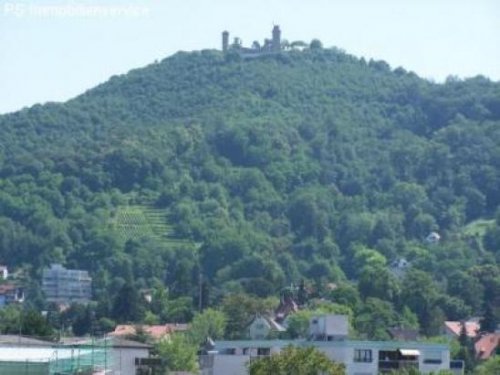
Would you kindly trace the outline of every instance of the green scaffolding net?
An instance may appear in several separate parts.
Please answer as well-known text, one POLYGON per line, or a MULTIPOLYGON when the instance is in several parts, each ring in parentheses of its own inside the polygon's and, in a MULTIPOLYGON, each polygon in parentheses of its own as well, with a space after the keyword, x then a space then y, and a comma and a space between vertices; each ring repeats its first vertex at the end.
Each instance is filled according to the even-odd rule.
POLYGON ((90 339, 83 342, 74 343, 70 345, 58 345, 48 348, 26 348, 22 347, 14 348, 16 352, 15 359, 0 361, 0 374, 19 375, 101 375, 108 374, 112 364, 111 355, 112 342, 108 339, 90 339))

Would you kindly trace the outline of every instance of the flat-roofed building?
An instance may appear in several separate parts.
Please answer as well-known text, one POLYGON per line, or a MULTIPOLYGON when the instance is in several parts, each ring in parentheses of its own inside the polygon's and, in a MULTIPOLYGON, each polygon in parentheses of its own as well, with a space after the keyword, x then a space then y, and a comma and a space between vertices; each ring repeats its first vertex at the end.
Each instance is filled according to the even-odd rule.
POLYGON ((377 375, 404 369, 414 369, 424 374, 447 370, 455 374, 463 374, 463 361, 450 361, 450 350, 448 345, 442 344, 413 341, 365 341, 348 339, 348 321, 346 316, 334 315, 314 316, 310 322, 309 339, 291 340, 259 340, 217 341, 202 351, 199 358, 201 375, 242 375, 247 374, 247 365, 252 361, 275 354, 280 353, 286 346, 305 347, 313 347, 326 354, 330 360, 344 365, 346 375, 377 375))
POLYGON ((91 300, 91 286, 92 280, 87 271, 67 269, 59 264, 52 264, 50 268, 43 271, 42 285, 42 289, 46 297, 46 301, 61 304, 68 304, 73 302, 86 303, 91 300))

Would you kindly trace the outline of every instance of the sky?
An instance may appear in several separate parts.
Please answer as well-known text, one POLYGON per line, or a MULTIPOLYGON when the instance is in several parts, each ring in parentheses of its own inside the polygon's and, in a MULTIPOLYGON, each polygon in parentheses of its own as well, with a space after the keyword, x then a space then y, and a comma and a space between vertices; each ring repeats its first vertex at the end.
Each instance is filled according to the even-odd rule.
POLYGON ((105 81, 111 77, 165 58, 180 50, 187 51, 221 47, 221 31, 229 30, 231 38, 238 35, 248 47, 254 41, 269 38, 274 23, 280 25, 282 37, 290 41, 320 39, 325 47, 336 47, 356 56, 386 61, 394 68, 401 66, 425 78, 440 82, 450 75, 466 78, 480 74, 500 82, 500 0, 181 0, 0 0, 0 113, 7 113, 38 103, 67 100, 105 81))

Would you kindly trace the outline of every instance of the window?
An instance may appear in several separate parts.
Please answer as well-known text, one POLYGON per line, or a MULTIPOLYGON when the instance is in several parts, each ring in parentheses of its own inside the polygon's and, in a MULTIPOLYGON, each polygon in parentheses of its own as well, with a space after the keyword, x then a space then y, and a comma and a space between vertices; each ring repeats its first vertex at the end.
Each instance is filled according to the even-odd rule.
POLYGON ((269 356, 270 354, 270 348, 258 348, 257 351, 257 355, 262 356, 269 356))
POLYGON ((441 352, 437 351, 429 351, 424 353, 424 361, 422 361, 426 364, 441 364, 442 362, 442 357, 441 352))
POLYGON ((354 362, 372 362, 372 350, 368 349, 355 349, 354 352, 354 362))
POLYGON ((442 362, 442 360, 440 359, 425 359, 424 362, 426 364, 441 364, 442 362))

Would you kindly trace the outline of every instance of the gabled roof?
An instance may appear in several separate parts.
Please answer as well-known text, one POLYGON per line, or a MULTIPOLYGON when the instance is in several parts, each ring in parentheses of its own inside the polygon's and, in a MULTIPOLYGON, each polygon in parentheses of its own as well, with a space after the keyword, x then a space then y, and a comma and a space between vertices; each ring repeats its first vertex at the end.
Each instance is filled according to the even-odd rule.
POLYGON ((458 321, 445 321, 445 326, 448 332, 452 333, 453 334, 458 337, 460 335, 462 328, 462 324, 465 324, 465 327, 467 336, 472 338, 476 337, 480 329, 480 325, 479 322, 475 321, 460 322, 458 321))
POLYGON ((494 355, 497 348, 500 344, 500 333, 489 333, 482 336, 475 344, 475 350, 477 358, 482 359, 487 359, 494 355))
POLYGON ((280 324, 275 320, 268 316, 264 316, 257 314, 254 318, 248 325, 249 326, 253 324, 257 319, 262 319, 266 321, 269 326, 271 331, 284 332, 287 330, 280 324))
POLYGON ((49 347, 53 345, 52 342, 35 339, 30 337, 26 337, 17 335, 0 335, 0 346, 34 346, 49 347))
POLYGON ((285 332, 286 330, 283 326, 276 322, 275 320, 268 317, 265 317, 266 321, 270 324, 272 330, 275 331, 281 332, 285 332))
MULTIPOLYGON (((151 349, 153 345, 148 344, 136 341, 126 339, 120 336, 108 336, 109 340, 107 344, 108 347, 117 348, 151 349)), ((65 345, 70 346, 91 345, 93 341, 91 337, 65 337, 60 339, 59 343, 65 345)))
POLYGON ((289 315, 298 311, 299 311, 299 309, 297 303, 290 297, 286 298, 282 298, 280 301, 280 305, 276 308, 275 313, 275 319, 280 322, 283 322, 286 318, 289 315))
POLYGON ((14 290, 20 289, 15 284, 7 283, 5 284, 0 284, 0 294, 5 294, 9 292, 16 291, 14 290))

